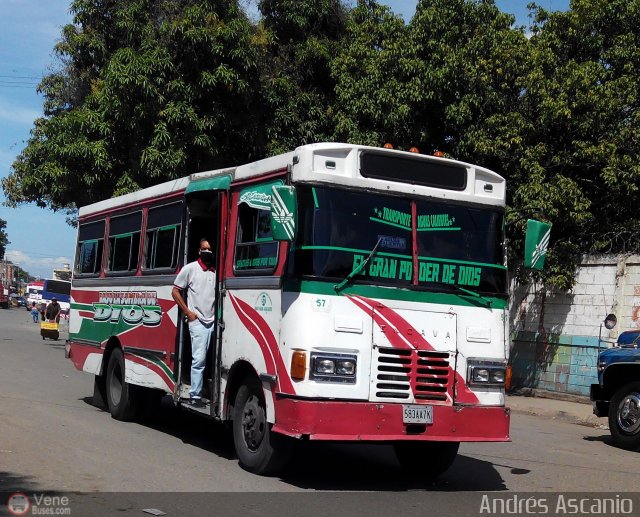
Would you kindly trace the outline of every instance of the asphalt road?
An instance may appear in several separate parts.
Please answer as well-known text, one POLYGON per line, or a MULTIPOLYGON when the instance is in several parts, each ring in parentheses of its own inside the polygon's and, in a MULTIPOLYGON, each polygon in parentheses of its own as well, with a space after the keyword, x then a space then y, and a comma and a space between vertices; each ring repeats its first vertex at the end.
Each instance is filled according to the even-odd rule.
MULTIPOLYGON (((640 466, 638 455, 612 447, 607 431, 521 414, 512 415, 511 444, 464 444, 453 467, 435 483, 418 482, 403 475, 389 446, 310 444, 298 447, 293 463, 282 478, 257 477, 239 468, 229 434, 223 426, 175 409, 167 398, 160 412, 134 424, 114 421, 108 413, 91 405, 93 377, 76 370, 64 356, 64 324, 60 341, 42 340, 26 309, 0 310, 0 492, 9 494, 14 492, 68 494, 73 496, 72 515, 141 515, 144 508, 158 508, 171 515, 220 515, 238 512, 249 515, 385 515, 400 513, 411 515, 478 515, 484 494, 506 498, 522 492, 636 492, 640 466)), ((7 508, 0 497, 0 515, 7 508)))

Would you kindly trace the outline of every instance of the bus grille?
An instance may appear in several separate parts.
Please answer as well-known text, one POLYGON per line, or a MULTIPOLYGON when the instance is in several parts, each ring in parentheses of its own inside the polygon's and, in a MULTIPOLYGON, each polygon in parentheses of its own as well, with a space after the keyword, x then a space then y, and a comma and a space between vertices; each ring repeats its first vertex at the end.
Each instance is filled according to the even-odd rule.
POLYGON ((385 399, 399 401, 403 401, 452 403, 451 390, 452 369, 449 352, 444 352, 421 350, 410 350, 390 348, 376 348, 374 352, 374 366, 375 378, 373 382, 373 394, 375 400, 385 399))

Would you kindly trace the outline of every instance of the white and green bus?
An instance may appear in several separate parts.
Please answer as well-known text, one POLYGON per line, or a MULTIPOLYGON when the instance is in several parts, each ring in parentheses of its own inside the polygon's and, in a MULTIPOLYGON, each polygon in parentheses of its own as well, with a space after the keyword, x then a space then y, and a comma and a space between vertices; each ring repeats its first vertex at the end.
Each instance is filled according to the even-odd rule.
MULTIPOLYGON (((81 208, 73 283, 68 354, 77 368, 95 375, 95 396, 104 400, 114 418, 133 419, 141 407, 168 392, 178 405, 189 390, 191 354, 186 326, 170 293, 180 267, 196 257, 200 238, 208 239, 216 254, 217 321, 205 373, 208 402, 204 408, 184 408, 231 424, 241 467, 257 473, 272 473, 287 461, 294 439, 392 443, 401 465, 421 475, 438 475, 451 465, 461 442, 509 441, 509 417, 504 390, 508 349, 508 282, 505 258, 505 179, 488 169, 455 160, 381 148, 334 143, 303 145, 290 153, 235 167, 200 173, 81 208)), ((548 240, 548 227, 541 227, 533 244, 548 240)), ((544 243, 537 247, 536 268, 541 266, 546 248, 544 243)))

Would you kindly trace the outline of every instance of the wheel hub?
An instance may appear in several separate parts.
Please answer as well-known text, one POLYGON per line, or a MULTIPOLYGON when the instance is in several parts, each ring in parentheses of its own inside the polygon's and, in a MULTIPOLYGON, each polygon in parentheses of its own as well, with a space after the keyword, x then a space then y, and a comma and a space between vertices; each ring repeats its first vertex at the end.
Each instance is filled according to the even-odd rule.
POLYGON ((636 434, 640 429, 640 393, 629 393, 620 403, 618 408, 617 421, 619 426, 622 431, 628 434, 636 434))
POLYGON ((250 450, 255 451, 258 449, 265 435, 266 424, 264 411, 260 406, 258 398, 252 394, 246 401, 243 413, 242 426, 245 443, 250 450))
POLYGON ((112 374, 109 384, 110 397, 114 405, 118 405, 120 401, 122 394, 122 377, 121 372, 119 368, 115 368, 112 374))

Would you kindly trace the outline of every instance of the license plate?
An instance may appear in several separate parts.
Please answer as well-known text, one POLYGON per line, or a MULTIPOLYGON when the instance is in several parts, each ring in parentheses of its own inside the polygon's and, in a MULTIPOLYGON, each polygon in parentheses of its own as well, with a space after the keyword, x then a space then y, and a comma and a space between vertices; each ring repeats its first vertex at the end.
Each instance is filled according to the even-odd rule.
POLYGON ((403 423, 408 424, 433 424, 433 406, 427 405, 403 405, 403 423))

